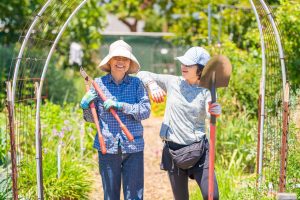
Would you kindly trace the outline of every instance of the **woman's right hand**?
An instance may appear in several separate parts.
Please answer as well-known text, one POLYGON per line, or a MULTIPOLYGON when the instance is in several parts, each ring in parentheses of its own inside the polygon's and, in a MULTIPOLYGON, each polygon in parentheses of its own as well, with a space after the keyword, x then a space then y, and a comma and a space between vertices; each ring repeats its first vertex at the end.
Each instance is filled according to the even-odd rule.
POLYGON ((151 97, 152 99, 155 103, 159 103, 164 102, 164 98, 166 94, 164 90, 154 81, 152 81, 147 85, 150 92, 151 97))
POLYGON ((94 100, 97 96, 96 92, 93 90, 89 90, 84 96, 81 101, 80 105, 82 109, 88 109, 89 107, 90 102, 94 100))

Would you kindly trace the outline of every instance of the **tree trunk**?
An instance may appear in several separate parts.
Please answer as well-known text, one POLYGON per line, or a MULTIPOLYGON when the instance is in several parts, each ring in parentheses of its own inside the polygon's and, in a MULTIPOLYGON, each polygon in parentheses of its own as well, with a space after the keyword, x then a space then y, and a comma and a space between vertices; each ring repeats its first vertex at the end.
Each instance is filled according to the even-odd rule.
POLYGON ((120 19, 130 30, 132 32, 137 32, 137 26, 138 20, 136 19, 134 19, 134 23, 132 24, 125 19, 120 19))

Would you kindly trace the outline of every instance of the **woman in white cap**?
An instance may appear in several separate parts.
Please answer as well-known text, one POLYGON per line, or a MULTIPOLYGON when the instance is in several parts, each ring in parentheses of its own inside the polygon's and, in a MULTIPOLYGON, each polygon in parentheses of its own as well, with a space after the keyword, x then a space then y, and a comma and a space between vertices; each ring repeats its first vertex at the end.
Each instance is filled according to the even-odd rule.
MULTIPOLYGON (((149 90, 153 101, 158 103, 164 101, 164 96, 167 95, 166 106, 163 123, 161 127, 160 134, 165 143, 162 155, 161 169, 168 171, 170 182, 172 187, 173 195, 175 200, 185 200, 189 199, 188 182, 189 177, 196 180, 200 188, 204 199, 208 199, 208 172, 209 146, 205 131, 205 119, 211 114, 217 116, 221 114, 221 106, 217 103, 210 104, 211 98, 210 91, 199 86, 201 74, 203 69, 210 58, 209 54, 203 47, 192 47, 183 56, 175 58, 181 62, 181 68, 182 76, 165 75, 142 71, 137 74, 144 84, 149 90), (185 152, 191 152, 191 150, 196 153, 192 153, 185 157, 175 157, 176 154, 181 155, 185 152)), ((216 178, 215 176, 214 199, 219 199, 219 194, 216 178)))
POLYGON ((120 194, 121 182, 123 189, 124 199, 134 199, 138 200, 143 199, 144 173, 143 152, 144 148, 143 129, 141 121, 149 117, 150 113, 150 104, 147 92, 144 87, 142 82, 136 77, 128 75, 139 71, 140 67, 139 63, 133 54, 130 46, 121 39, 112 43, 109 49, 109 53, 102 61, 99 66, 103 71, 108 72, 107 75, 94 79, 100 87, 108 99, 104 102, 96 93, 93 87, 86 93, 81 102, 82 109, 89 109, 89 104, 93 99, 98 113, 99 122, 106 146, 107 151, 106 155, 101 153, 100 147, 97 134, 94 141, 94 146, 98 151, 100 175, 101 175, 105 200, 120 200, 120 194), (128 141, 125 135, 122 131, 117 122, 109 111, 110 108, 114 108, 117 112, 121 120, 127 127, 134 137, 132 142, 128 141))

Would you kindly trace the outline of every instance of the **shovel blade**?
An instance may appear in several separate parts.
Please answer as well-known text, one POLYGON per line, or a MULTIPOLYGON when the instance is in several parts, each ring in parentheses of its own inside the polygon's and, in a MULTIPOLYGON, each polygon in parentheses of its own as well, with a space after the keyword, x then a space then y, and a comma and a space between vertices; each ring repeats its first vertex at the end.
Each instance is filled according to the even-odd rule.
POLYGON ((213 72, 215 72, 215 87, 218 88, 223 87, 227 87, 229 83, 230 77, 232 70, 232 66, 229 60, 226 56, 221 55, 217 55, 210 59, 209 61, 205 67, 202 73, 200 81, 200 86, 206 88, 210 89, 211 79, 212 81, 213 72))

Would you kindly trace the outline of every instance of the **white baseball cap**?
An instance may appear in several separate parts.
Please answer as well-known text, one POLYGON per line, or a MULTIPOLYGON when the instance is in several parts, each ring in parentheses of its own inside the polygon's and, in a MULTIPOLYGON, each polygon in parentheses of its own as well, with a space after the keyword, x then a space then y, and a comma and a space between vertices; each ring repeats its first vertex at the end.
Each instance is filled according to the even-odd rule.
POLYGON ((201 47, 190 47, 192 48, 188 49, 184 55, 179 57, 176 57, 175 60, 179 60, 182 64, 189 66, 189 65, 193 65, 198 64, 204 66, 206 65, 210 58, 210 57, 209 53, 203 48, 201 47))

